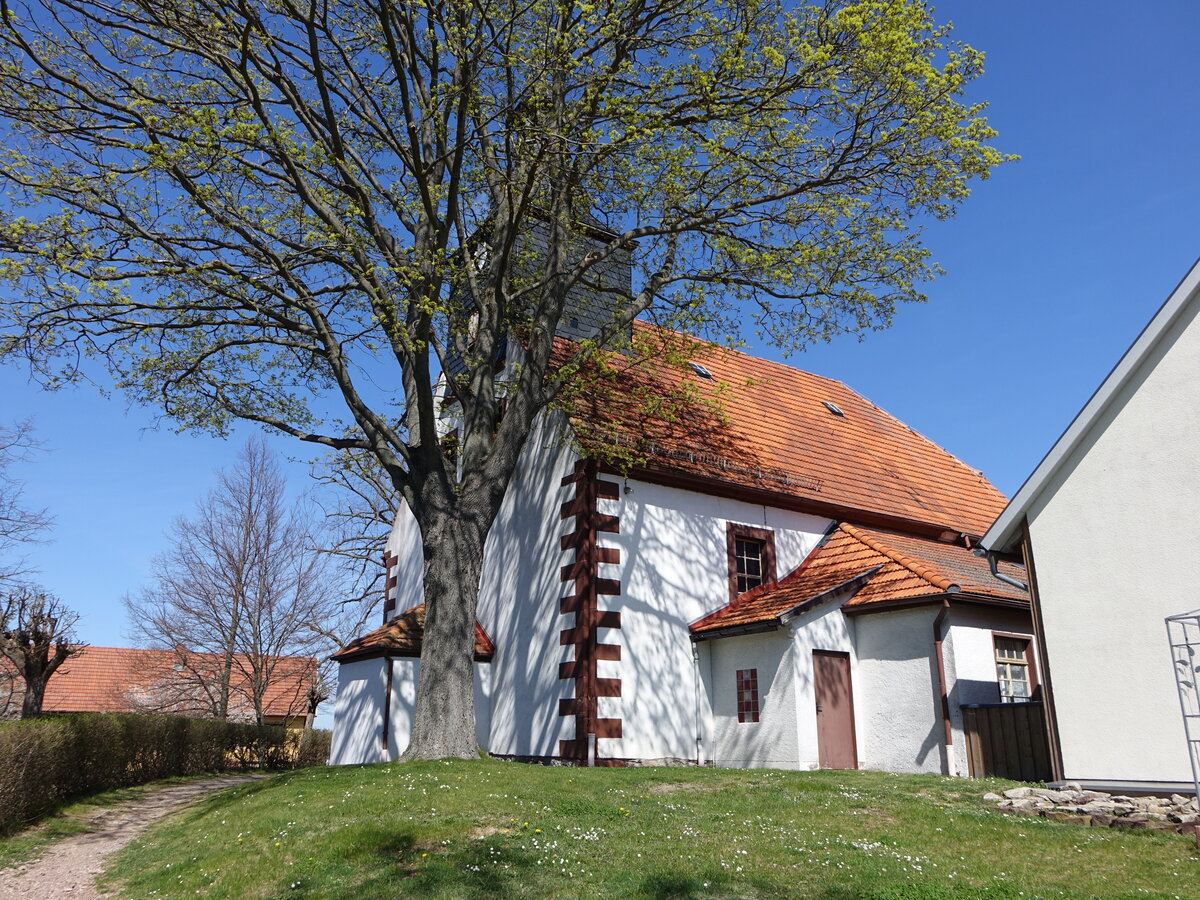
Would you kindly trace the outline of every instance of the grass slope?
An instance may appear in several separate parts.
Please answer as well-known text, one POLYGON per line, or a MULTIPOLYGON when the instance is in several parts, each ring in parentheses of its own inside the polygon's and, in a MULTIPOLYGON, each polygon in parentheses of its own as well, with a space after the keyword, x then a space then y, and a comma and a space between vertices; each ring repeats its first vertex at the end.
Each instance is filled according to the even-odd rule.
POLYGON ((1188 837, 1071 826, 1031 817, 1005 817, 980 800, 984 792, 1009 786, 1003 782, 863 772, 794 772, 664 768, 606 769, 547 768, 485 761, 308 769, 226 791, 150 830, 118 856, 104 883, 123 898, 359 898, 791 897, 830 900, 935 900, 956 898, 1200 898, 1200 856, 1188 837))

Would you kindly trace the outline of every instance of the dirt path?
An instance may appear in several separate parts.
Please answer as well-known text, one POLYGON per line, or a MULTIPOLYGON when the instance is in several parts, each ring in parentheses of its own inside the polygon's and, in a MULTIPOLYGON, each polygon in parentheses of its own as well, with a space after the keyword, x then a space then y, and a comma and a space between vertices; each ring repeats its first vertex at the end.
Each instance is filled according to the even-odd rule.
POLYGON ((94 885, 94 879, 102 869, 108 856, 128 844, 149 824, 211 792, 261 777, 241 775, 220 777, 183 783, 163 788, 122 806, 100 811, 89 819, 94 831, 67 837, 47 848, 39 858, 0 872, 0 900, 15 898, 48 898, 68 897, 74 900, 100 900, 104 897, 94 885))

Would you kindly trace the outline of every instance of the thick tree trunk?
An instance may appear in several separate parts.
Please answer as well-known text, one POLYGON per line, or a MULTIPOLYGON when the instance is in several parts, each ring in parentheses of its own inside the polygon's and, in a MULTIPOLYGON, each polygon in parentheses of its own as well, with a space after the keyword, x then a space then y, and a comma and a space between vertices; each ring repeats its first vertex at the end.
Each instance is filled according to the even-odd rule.
POLYGON ((48 679, 42 679, 34 677, 26 680, 21 716, 23 720, 40 716, 42 709, 46 684, 48 679))
POLYGON ((473 699, 473 667, 476 613, 485 541, 493 515, 484 510, 474 515, 459 506, 456 515, 435 513, 423 528, 424 582, 426 613, 416 704, 411 739, 402 759, 474 758, 478 754, 473 699))

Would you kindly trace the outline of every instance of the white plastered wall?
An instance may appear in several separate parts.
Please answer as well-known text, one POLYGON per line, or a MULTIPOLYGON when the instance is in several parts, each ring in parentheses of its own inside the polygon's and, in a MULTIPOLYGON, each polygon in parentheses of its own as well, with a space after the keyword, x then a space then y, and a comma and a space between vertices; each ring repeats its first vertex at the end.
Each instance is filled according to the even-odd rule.
MULTIPOLYGON (((407 747, 411 736, 420 661, 409 657, 388 658, 374 658, 340 665, 330 765, 340 765, 369 763, 396 759, 407 747), (388 695, 387 665, 393 668, 388 722, 388 741, 385 749, 382 738, 384 698, 388 695)), ((474 667, 474 702, 476 710, 476 738, 481 747, 488 738, 492 671, 488 663, 475 662, 474 667)))
MULTIPOLYGON (((622 646, 622 660, 598 662, 598 677, 622 679, 622 697, 599 699, 599 716, 622 719, 623 738, 599 740, 600 756, 654 760, 698 758, 697 737, 710 741, 709 697, 699 685, 687 625, 728 602, 726 526, 730 522, 771 529, 775 534, 777 574, 780 578, 799 565, 824 534, 831 520, 605 475, 623 486, 618 500, 599 499, 598 512, 620 516, 620 534, 598 534, 598 545, 621 550, 621 563, 600 565, 598 576, 622 581, 621 595, 598 597, 598 609, 620 611, 622 628, 599 630, 599 641, 622 646)), ((559 599, 573 589, 559 580, 559 569, 573 558, 559 547, 559 537, 574 530, 574 519, 560 520, 559 506, 574 496, 574 487, 561 487, 561 478, 571 473, 578 457, 564 437, 560 416, 544 417, 534 430, 488 541, 477 617, 495 644, 486 749, 500 755, 557 756, 559 740, 574 738, 574 719, 558 716, 558 700, 573 695, 573 683, 558 679, 558 664, 571 658, 572 648, 559 645, 559 631, 574 626, 573 616, 559 614, 559 599)), ((402 511, 393 530, 388 549, 398 559, 397 611, 422 603, 419 536, 412 516, 402 511)))
MULTIPOLYGON (((571 626, 570 618, 559 615, 558 600, 565 591, 558 572, 566 557, 558 543, 572 521, 560 521, 559 506, 574 495, 574 487, 562 487, 561 479, 572 472, 577 456, 565 436, 562 416, 550 413, 537 419, 487 542, 476 618, 496 646, 489 670, 485 704, 476 696, 477 733, 483 748, 500 755, 539 756, 557 755, 559 739, 574 736, 570 722, 558 716, 558 699, 569 694, 568 684, 558 679, 558 665, 568 657, 558 638, 561 629, 571 626)), ((397 611, 403 611, 423 602, 420 538, 414 517, 402 509, 389 539, 389 551, 397 557, 397 611)))
MULTIPOLYGON (((712 701, 713 756, 717 764, 735 767, 767 766, 816 770, 819 760, 813 678, 813 650, 824 650, 849 654, 857 751, 860 767, 899 772, 946 773, 944 737, 932 626, 940 607, 935 605, 848 617, 840 609, 847 596, 832 595, 798 616, 780 631, 702 642, 703 669, 712 701), (757 667, 763 706, 759 727, 737 722, 736 670, 757 667)), ((998 701, 993 641, 994 632, 1031 636, 1028 615, 1017 611, 957 605, 945 619, 943 649, 952 726, 956 774, 966 774, 966 756, 960 704, 998 701)))
POLYGON ((496 688, 492 693, 489 750, 495 754, 540 757, 558 755, 559 740, 573 737, 573 720, 558 716, 558 699, 571 695, 571 683, 559 679, 559 663, 569 658, 569 648, 559 645, 560 630, 573 626, 572 617, 559 614, 559 599, 570 590, 560 579, 559 568, 572 558, 560 549, 559 538, 573 529, 573 519, 560 520, 560 505, 575 496, 574 486, 563 487, 560 480, 571 473, 578 458, 565 436, 562 417, 556 414, 540 418, 531 434, 502 507, 489 534, 480 594, 478 619, 496 645, 491 674, 496 688))
MULTIPOLYGON (((865 768, 908 773, 945 773, 944 732, 933 646, 932 624, 940 606, 924 606, 911 609, 860 615, 855 620, 859 680, 855 686, 860 758, 865 768)), ((952 659, 947 652, 947 679, 953 678, 952 659)))
MULTIPOLYGON (((391 659, 393 669, 388 748, 384 758, 394 760, 408 748, 415 711, 416 692, 419 676, 420 664, 418 659, 409 657, 391 659)), ((474 662, 473 700, 476 712, 476 741, 479 746, 485 747, 489 736, 490 709, 492 674, 490 663, 474 662)))
POLYGON ((775 768, 796 768, 797 753, 796 684, 794 673, 793 647, 786 630, 702 642, 710 660, 712 679, 712 761, 719 766, 738 768, 770 767, 775 768), (758 722, 739 722, 737 712, 736 671, 746 669, 757 669, 760 714, 758 722))
POLYGON ((855 723, 856 750, 860 767, 865 759, 859 693, 860 677, 855 638, 856 623, 843 615, 840 608, 847 596, 830 595, 825 601, 804 612, 788 624, 793 650, 793 676, 796 687, 797 756, 792 768, 813 769, 819 768, 819 754, 814 683, 813 650, 819 650, 849 653, 851 689, 855 723))
POLYGON ((383 659, 372 659, 343 664, 338 667, 338 681, 330 757, 330 765, 340 765, 375 762, 382 760, 381 727, 383 719, 383 704, 386 688, 386 674, 383 659))
POLYGON ((1163 618, 1200 607, 1200 334, 1199 303, 1193 302, 1189 312, 1181 315, 1032 505, 1028 517, 1065 778, 1074 780, 1188 781, 1192 779, 1163 618))
MULTIPOLYGON (((607 475, 621 484, 620 500, 600 500, 599 512, 620 515, 620 534, 600 534, 599 545, 621 548, 621 563, 600 565, 600 576, 621 579, 622 595, 598 597, 600 610, 620 610, 622 629, 601 631, 601 640, 622 645, 621 662, 599 662, 597 675, 622 679, 622 697, 599 699, 600 716, 622 718, 623 738, 598 741, 601 756, 649 760, 698 759, 697 736, 706 743, 701 755, 711 759, 712 722, 708 707, 710 694, 699 684, 687 625, 728 603, 727 523, 733 522, 773 530, 775 537, 777 576, 781 577, 794 569, 819 541, 831 522, 827 519, 607 475)), ((709 661, 702 659, 700 675, 707 677, 709 661)))

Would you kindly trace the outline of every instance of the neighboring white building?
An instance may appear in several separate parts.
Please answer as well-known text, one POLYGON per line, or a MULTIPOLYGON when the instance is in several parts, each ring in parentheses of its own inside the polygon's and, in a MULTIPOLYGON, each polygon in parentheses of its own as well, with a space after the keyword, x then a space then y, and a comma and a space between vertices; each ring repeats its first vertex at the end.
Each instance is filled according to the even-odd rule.
MULTIPOLYGON (((863 766, 898 771, 967 774, 961 705, 1019 698, 1036 687, 1025 593, 993 577, 970 548, 1006 501, 981 475, 840 383, 732 351, 705 347, 685 373, 627 371, 630 380, 689 379, 698 401, 677 415, 655 418, 611 395, 595 394, 571 416, 547 414, 532 435, 487 544, 478 615, 476 711, 479 743, 493 755, 587 761, 590 735, 600 764, 652 761, 799 768, 863 766), (588 459, 613 442, 632 444, 641 462, 619 474, 588 459), (1014 655, 998 682, 997 653, 1014 655)), ((400 513, 388 546, 389 587, 384 626, 343 649, 332 762, 355 763, 395 758, 405 748, 413 701, 422 596, 420 548, 411 514, 400 513)))
POLYGON ((1198 547, 1200 540, 1200 270, 1199 263, 1185 277, 988 531, 982 542, 992 552, 1022 557, 1028 565, 1044 675, 1054 777, 1071 781, 1191 783, 1192 775, 1163 618, 1200 607, 1198 547))

